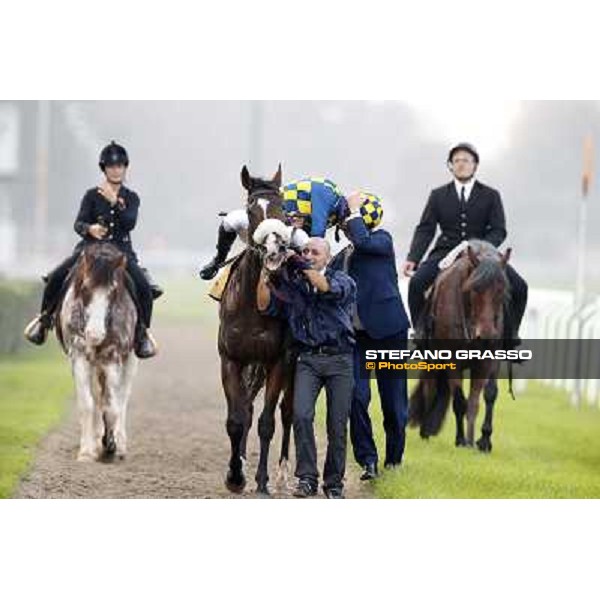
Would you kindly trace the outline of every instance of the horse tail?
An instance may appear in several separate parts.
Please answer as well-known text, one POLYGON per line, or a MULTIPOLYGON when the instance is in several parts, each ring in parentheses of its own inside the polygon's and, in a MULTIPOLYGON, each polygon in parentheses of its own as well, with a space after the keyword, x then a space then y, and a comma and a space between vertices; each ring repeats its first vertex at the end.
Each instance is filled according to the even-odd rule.
POLYGON ((450 390, 447 376, 443 371, 434 376, 422 374, 410 397, 409 412, 409 422, 412 427, 420 426, 420 436, 425 439, 437 435, 440 431, 450 404, 450 390))

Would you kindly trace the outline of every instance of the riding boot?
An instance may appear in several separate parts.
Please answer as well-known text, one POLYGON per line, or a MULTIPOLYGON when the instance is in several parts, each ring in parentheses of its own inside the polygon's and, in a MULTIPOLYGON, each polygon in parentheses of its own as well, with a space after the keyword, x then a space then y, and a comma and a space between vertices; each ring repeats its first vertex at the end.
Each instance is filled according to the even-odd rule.
POLYGON ((433 318, 431 315, 429 310, 430 306, 429 298, 424 298, 419 308, 418 315, 413 327, 414 331, 413 336, 413 341, 417 349, 421 351, 427 349, 430 343, 428 343, 432 336, 433 328, 433 318))
POLYGON ((202 267, 199 273, 200 278, 207 280, 214 278, 226 259, 229 252, 236 238, 237 234, 235 231, 227 231, 222 223, 221 223, 218 230, 217 253, 209 263, 202 267))
POLYGON ((135 328, 134 349, 136 356, 141 359, 151 358, 158 353, 158 344, 144 324, 143 324, 139 318, 135 328))
POLYGON ((145 276, 151 290, 153 301, 163 295, 164 291, 156 282, 151 275, 148 269, 142 267, 141 270, 145 276))
POLYGON ((48 331, 53 327, 53 320, 51 316, 44 312, 42 312, 31 321, 29 322, 24 331, 25 338, 30 342, 36 345, 42 345, 46 342, 48 331))
POLYGON ((504 350, 512 350, 519 346, 522 342, 522 341, 518 333, 521 319, 515 316, 514 310, 510 302, 505 306, 504 321, 504 330, 503 334, 504 342, 504 350))

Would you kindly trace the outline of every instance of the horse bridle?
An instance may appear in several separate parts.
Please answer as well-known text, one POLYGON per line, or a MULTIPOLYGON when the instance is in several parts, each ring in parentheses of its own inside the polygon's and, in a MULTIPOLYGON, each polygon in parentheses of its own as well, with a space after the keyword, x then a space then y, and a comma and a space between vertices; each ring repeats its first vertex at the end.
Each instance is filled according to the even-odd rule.
MULTIPOLYGON (((248 195, 247 202, 247 209, 249 207, 262 198, 268 199, 275 197, 280 197, 280 193, 277 188, 263 187, 254 190, 248 195)), ((257 245, 249 236, 248 243, 248 249, 259 256, 261 260, 266 252, 266 248, 262 245, 257 245)))

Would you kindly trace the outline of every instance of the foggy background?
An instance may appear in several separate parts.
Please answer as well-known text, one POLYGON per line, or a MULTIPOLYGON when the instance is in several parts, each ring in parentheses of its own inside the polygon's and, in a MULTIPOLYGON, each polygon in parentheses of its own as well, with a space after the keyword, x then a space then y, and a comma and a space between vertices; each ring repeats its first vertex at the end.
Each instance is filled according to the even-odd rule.
MULTIPOLYGON (((451 102, 251 101, 0 102, 0 274, 33 277, 47 271, 72 250, 78 239, 72 225, 84 191, 98 184, 102 177, 97 165, 100 149, 113 138, 127 148, 131 161, 127 184, 139 193, 143 205, 132 240, 142 263, 159 274, 170 272, 194 274, 214 250, 219 211, 242 207, 244 197, 238 174, 245 163, 253 174, 271 175, 281 161, 285 180, 318 174, 334 180, 345 193, 359 186, 383 197, 385 227, 393 233, 399 263, 405 259, 413 231, 431 189, 452 179, 444 164, 449 147, 460 140, 476 144, 482 157, 477 179, 500 190, 504 202, 509 234, 506 244, 513 248, 513 264, 533 286, 573 288, 575 276, 577 206, 581 193, 582 145, 586 134, 600 140, 600 102, 569 101, 491 103, 458 100, 451 102)), ((600 199, 594 181, 588 199, 588 288, 600 288, 600 241, 596 232, 600 223, 600 199)))

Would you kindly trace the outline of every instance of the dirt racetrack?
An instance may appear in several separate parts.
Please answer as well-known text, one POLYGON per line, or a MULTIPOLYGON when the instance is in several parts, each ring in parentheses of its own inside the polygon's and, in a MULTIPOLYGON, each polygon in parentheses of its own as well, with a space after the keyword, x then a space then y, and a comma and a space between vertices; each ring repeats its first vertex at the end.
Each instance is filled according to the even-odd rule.
MULTIPOLYGON (((74 402, 64 423, 48 435, 41 444, 32 467, 16 490, 17 498, 217 498, 240 497, 227 492, 223 482, 229 456, 229 443, 225 429, 225 402, 220 383, 220 372, 214 331, 195 324, 172 324, 155 330, 161 349, 158 358, 140 362, 128 416, 128 456, 126 460, 112 463, 78 463, 75 459, 78 442, 78 426, 74 402)), ((247 471, 248 484, 242 497, 256 498, 254 476, 258 457, 257 418, 262 405, 262 394, 257 398, 253 428, 250 435, 247 471)), ((348 498, 364 497, 369 492, 359 483, 356 469, 349 454, 346 491, 348 498)), ((279 453, 279 437, 280 427, 278 410, 277 429, 270 456, 270 474, 273 487, 276 464, 279 453)), ((324 432, 317 426, 320 470, 324 456, 324 432)), ((291 497, 289 490, 273 490, 276 497, 291 497)), ((293 474, 293 444, 290 468, 293 474)))

